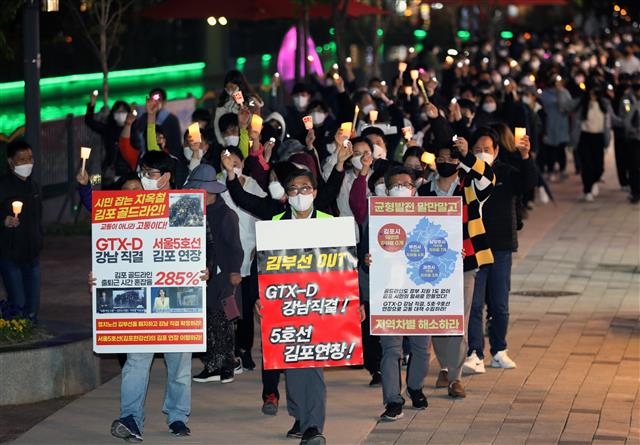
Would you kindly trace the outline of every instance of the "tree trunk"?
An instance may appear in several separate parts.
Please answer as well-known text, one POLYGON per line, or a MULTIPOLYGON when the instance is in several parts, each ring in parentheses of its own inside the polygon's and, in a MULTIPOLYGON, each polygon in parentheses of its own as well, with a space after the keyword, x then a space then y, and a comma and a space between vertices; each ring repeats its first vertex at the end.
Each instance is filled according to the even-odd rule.
POLYGON ((105 107, 108 107, 109 90, 108 81, 108 77, 109 67, 108 63, 107 42, 107 30, 105 25, 101 23, 100 28, 100 59, 103 76, 103 98, 105 107))
POLYGON ((305 1, 303 7, 302 38, 302 51, 303 67, 302 78, 305 79, 308 74, 311 74, 310 64, 308 62, 307 58, 309 54, 308 48, 309 28, 309 5, 307 1, 305 1))

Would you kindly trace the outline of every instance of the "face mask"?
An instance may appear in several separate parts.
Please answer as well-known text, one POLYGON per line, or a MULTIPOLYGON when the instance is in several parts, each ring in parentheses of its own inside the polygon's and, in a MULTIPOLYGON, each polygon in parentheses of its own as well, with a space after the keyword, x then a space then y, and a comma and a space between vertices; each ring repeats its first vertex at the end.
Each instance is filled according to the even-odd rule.
POLYGON ((188 147, 183 147, 183 153, 186 159, 190 162, 193 157, 193 151, 188 147))
POLYGON ((309 98, 306 96, 297 95, 299 96, 294 96, 293 99, 294 104, 297 109, 302 109, 306 108, 309 102, 309 98))
POLYGON ((508 66, 500 66, 498 72, 503 76, 505 76, 509 74, 510 70, 508 66))
POLYGON ((231 89, 233 90, 227 89, 225 87, 225 92, 230 96, 231 96, 240 89, 236 87, 237 88, 231 89))
POLYGON ((483 152, 475 154, 476 158, 477 158, 483 161, 489 165, 492 165, 494 160, 494 156, 489 153, 483 152))
POLYGON ((402 186, 398 186, 391 188, 389 191, 389 196, 396 197, 411 197, 413 194, 412 190, 406 187, 402 186))
POLYGON ((326 118, 326 114, 322 112, 317 112, 317 111, 311 113, 313 125, 315 126, 319 126, 323 124, 326 118))
POLYGON ((563 58, 562 55, 554 55, 553 57, 553 61, 556 63, 561 64, 563 62, 563 58))
POLYGON ((351 163, 354 168, 358 170, 361 170, 363 167, 362 160, 362 155, 355 155, 351 157, 351 163))
POLYGON ((158 184, 158 179, 151 179, 144 176, 143 175, 140 179, 142 186, 144 190, 157 190, 159 189, 158 184))
POLYGON ((417 178, 422 178, 424 173, 424 170, 418 169, 412 169, 414 174, 414 177, 417 178))
POLYGON ((488 113, 492 113, 496 111, 497 106, 494 102, 483 103, 482 108, 483 110, 488 113))
POLYGON ((456 173, 457 169, 457 165, 443 162, 444 163, 436 163, 436 169, 438 173, 441 177, 449 177, 456 173))
POLYGON ((289 205, 297 212, 302 212, 306 211, 310 209, 313 203, 314 198, 313 194, 305 195, 299 194, 295 196, 289 196, 288 201, 289 205))
POLYGON ((281 183, 278 181, 274 181, 269 183, 268 189, 270 194, 272 198, 276 200, 280 200, 285 194, 285 190, 281 183))
POLYGON ((374 192, 376 196, 386 196, 386 187, 385 183, 378 183, 380 184, 376 184, 374 188, 374 192))
POLYGON ((23 165, 18 165, 14 167, 14 173, 22 177, 28 177, 32 174, 33 164, 21 164, 23 165))
POLYGON ((528 96, 523 96, 521 101, 527 105, 531 105, 532 101, 532 98, 528 96))
POLYGON ((368 116, 370 112, 371 111, 375 110, 375 105, 373 104, 369 104, 365 106, 361 110, 364 116, 368 116))
POLYGON ((375 144, 373 146, 373 158, 376 159, 386 159, 387 154, 387 150, 383 147, 375 144))
POLYGON ((239 142, 239 136, 237 135, 232 135, 230 136, 225 136, 223 137, 224 145, 227 146, 238 146, 239 142))
POLYGON ((113 117, 118 126, 123 126, 125 122, 127 117, 127 113, 125 112, 118 112, 114 113, 113 117))
POLYGON ((242 176, 242 169, 243 168, 235 167, 233 169, 235 175, 238 177, 242 176))
POLYGON ((536 71, 539 69, 540 65, 540 61, 536 59, 535 59, 530 62, 530 66, 532 70, 536 71))

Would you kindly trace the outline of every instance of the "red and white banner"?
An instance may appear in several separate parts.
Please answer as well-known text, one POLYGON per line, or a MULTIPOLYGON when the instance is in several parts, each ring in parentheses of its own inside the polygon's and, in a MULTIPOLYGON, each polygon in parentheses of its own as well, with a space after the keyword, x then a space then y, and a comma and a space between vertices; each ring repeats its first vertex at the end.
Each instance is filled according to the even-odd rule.
POLYGON ((265 221, 256 223, 260 301, 262 305, 262 337, 264 369, 274 369, 343 366, 362 364, 362 354, 357 265, 355 246, 355 229, 353 218, 265 221))
POLYGON ((94 351, 98 353, 206 351, 206 284, 199 279, 206 266, 205 248, 206 244, 204 192, 192 190, 174 191, 94 191, 92 197, 92 272, 97 284, 93 287, 93 311, 94 351))

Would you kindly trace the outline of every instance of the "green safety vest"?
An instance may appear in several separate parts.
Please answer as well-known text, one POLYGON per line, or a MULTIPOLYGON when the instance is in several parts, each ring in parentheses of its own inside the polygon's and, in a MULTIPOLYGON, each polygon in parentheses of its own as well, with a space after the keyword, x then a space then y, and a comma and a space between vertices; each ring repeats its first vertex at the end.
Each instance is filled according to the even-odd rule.
MULTIPOLYGON (((333 217, 333 215, 328 214, 324 212, 318 211, 320 210, 315 210, 316 214, 316 219, 334 218, 333 217)), ((282 213, 273 216, 271 220, 281 220, 283 216, 284 216, 286 212, 282 212, 282 213)))

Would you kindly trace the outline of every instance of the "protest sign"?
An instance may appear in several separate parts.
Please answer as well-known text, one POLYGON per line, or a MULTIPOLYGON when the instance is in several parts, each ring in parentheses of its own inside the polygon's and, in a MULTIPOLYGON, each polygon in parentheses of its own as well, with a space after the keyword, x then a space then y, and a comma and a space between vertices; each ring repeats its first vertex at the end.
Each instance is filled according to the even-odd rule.
POLYGON ((181 190, 177 191, 95 191, 92 195, 92 272, 96 282, 93 291, 93 325, 94 351, 98 353, 206 351, 206 284, 201 279, 201 271, 206 268, 205 195, 203 191, 181 190))
POLYGON ((362 355, 355 229, 353 218, 337 218, 270 221, 256 222, 260 300, 263 317, 261 321, 264 369, 327 367, 362 364, 362 355))
POLYGON ((462 248, 462 203, 460 197, 370 197, 369 202, 369 244, 371 256, 370 277, 370 295, 371 335, 464 335, 463 269, 462 248))

